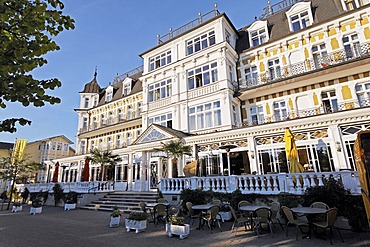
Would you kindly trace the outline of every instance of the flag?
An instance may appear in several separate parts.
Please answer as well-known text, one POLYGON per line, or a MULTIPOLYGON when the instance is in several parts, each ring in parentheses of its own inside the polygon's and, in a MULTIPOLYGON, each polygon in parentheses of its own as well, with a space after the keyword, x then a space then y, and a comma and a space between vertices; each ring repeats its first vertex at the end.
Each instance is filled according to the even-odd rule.
POLYGON ((24 153, 25 148, 28 141, 27 139, 17 139, 15 145, 14 149, 13 147, 12 158, 12 165, 13 165, 17 162, 21 160, 22 160, 24 153))

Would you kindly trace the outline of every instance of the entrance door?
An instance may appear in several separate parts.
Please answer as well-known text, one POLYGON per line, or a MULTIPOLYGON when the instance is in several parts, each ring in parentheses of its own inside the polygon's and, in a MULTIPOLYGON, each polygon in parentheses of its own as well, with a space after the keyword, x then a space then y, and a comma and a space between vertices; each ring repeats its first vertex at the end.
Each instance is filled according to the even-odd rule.
POLYGON ((158 184, 159 179, 158 172, 158 162, 156 161, 154 161, 150 163, 150 189, 156 189, 158 184))

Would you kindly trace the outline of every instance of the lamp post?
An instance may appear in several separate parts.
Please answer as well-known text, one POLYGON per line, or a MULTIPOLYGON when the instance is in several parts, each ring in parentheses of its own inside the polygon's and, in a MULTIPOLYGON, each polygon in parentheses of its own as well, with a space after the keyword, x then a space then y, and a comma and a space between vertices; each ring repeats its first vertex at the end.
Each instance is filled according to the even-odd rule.
POLYGON ((230 156, 230 150, 237 147, 237 145, 233 144, 228 144, 218 147, 221 149, 225 149, 225 150, 227 153, 228 171, 228 176, 232 175, 231 174, 230 156))

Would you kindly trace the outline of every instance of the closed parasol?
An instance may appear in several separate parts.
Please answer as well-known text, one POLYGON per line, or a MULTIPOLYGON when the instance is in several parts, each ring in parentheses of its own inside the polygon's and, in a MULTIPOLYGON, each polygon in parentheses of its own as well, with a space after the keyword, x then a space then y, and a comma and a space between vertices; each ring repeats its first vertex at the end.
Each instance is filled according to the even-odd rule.
POLYGON ((289 163, 289 169, 290 173, 302 173, 304 170, 303 166, 299 163, 298 158, 298 151, 295 143, 294 136, 289 128, 287 127, 285 130, 284 139, 285 145, 285 149, 286 153, 289 163))
POLYGON ((88 182, 89 180, 90 171, 88 170, 90 170, 89 167, 89 160, 87 159, 85 159, 85 162, 81 178, 82 183, 83 182, 88 182))
POLYGON ((55 165, 53 176, 52 182, 55 183, 59 182, 58 181, 59 167, 59 163, 58 161, 55 165))

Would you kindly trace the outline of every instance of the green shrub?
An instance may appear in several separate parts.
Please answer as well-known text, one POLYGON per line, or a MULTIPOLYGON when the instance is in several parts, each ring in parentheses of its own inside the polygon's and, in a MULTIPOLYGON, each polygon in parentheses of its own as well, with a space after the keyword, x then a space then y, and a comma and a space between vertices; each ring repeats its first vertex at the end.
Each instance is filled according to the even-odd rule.
POLYGON ((127 218, 129 220, 134 220, 139 221, 146 220, 147 218, 147 213, 140 211, 135 211, 131 212, 127 218))
POLYGON ((63 190, 60 184, 56 183, 53 187, 52 189, 53 189, 54 202, 54 206, 57 206, 64 197, 63 190))
POLYGON ((65 195, 64 196, 64 202, 70 204, 77 203, 77 193, 73 191, 71 191, 65 195))
POLYGON ((170 216, 169 220, 169 224, 172 225, 179 225, 183 226, 185 225, 184 221, 184 217, 178 216, 172 215, 174 216, 170 216))

